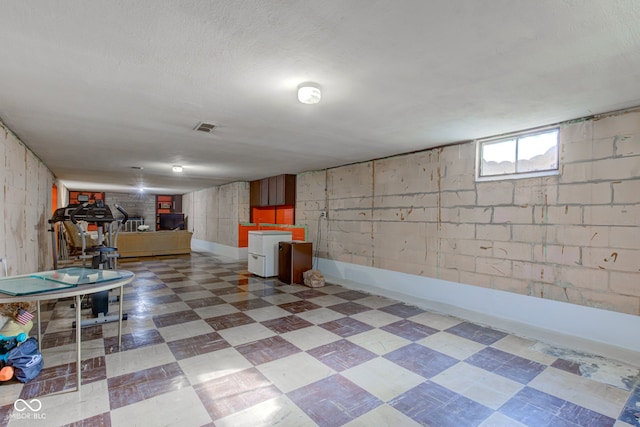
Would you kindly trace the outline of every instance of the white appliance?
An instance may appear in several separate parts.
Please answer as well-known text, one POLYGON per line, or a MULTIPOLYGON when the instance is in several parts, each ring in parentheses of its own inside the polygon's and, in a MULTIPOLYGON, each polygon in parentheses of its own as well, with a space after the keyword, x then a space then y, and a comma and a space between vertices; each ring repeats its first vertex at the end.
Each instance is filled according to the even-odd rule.
POLYGON ((262 277, 278 276, 278 246, 279 242, 292 240, 292 232, 269 230, 265 231, 248 231, 248 271, 262 277))

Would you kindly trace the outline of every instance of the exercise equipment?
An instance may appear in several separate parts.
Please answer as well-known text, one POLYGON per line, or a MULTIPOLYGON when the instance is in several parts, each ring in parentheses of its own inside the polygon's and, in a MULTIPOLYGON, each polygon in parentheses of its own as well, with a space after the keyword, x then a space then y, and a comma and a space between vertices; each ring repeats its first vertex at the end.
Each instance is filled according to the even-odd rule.
POLYGON ((115 205, 116 209, 122 214, 123 218, 119 219, 113 216, 111 209, 100 199, 91 204, 87 195, 78 195, 79 204, 71 204, 66 207, 57 209, 49 221, 51 225, 53 253, 54 270, 58 268, 58 257, 54 223, 69 221, 77 228, 78 233, 82 239, 82 252, 79 257, 85 268, 87 260, 91 259, 91 268, 116 269, 117 265, 117 239, 119 231, 128 219, 128 214, 122 207, 115 205), (80 220, 97 226, 97 245, 87 246, 87 232, 79 224, 80 220))
MULTIPOLYGON (((90 204, 88 195, 78 195, 79 204, 71 204, 66 207, 57 209, 50 220, 52 236, 54 264, 54 269, 58 269, 58 258, 55 241, 55 224, 62 221, 70 221, 76 228, 82 239, 82 248, 81 253, 78 257, 82 262, 83 267, 86 267, 87 260, 91 260, 91 269, 117 269, 117 260, 119 256, 117 249, 117 239, 120 229, 128 221, 128 214, 122 207, 115 205, 116 209, 122 214, 123 218, 119 219, 114 216, 110 208, 101 199, 90 204), (97 245, 87 246, 86 231, 80 226, 80 221, 97 225, 97 245)), ((108 291, 92 294, 91 307, 94 318, 83 320, 81 326, 92 325, 111 322, 119 320, 117 315, 107 316, 109 300, 108 291)), ((123 320, 127 320, 127 315, 123 313, 123 320)))

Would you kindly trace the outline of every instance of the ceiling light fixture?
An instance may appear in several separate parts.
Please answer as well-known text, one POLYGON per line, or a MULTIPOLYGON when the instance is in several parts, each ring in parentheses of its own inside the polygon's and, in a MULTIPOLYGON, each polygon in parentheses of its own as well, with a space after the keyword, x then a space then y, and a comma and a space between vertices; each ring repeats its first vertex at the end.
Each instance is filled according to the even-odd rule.
POLYGON ((183 171, 183 167, 179 165, 175 165, 172 167, 172 171, 178 173, 182 172, 183 171))
POLYGON ((321 91, 317 84, 309 82, 301 84, 298 88, 298 99, 301 103, 306 104, 316 104, 320 102, 322 96, 321 91))

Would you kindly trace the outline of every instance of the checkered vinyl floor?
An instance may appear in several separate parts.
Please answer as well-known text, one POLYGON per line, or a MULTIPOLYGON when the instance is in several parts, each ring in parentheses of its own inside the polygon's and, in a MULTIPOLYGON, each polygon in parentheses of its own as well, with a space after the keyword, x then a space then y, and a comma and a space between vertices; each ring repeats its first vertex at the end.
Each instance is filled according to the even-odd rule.
POLYGON ((127 314, 122 347, 117 348, 117 323, 83 328, 82 391, 75 392, 75 348, 71 299, 42 304, 44 334, 42 343, 45 368, 36 379, 25 385, 12 381, 0 384, 0 421, 1 425, 148 426, 172 425, 187 426, 413 426, 424 425, 441 427, 488 426, 639 426, 640 398, 637 369, 606 360, 620 375, 597 375, 574 358, 543 350, 546 346, 483 326, 422 310, 396 301, 332 285, 313 289, 254 276, 247 272, 247 264, 196 252, 189 256, 150 258, 121 262, 120 268, 134 271, 137 279, 125 288, 124 303, 127 314), (37 412, 15 404, 16 399, 42 404, 37 412))

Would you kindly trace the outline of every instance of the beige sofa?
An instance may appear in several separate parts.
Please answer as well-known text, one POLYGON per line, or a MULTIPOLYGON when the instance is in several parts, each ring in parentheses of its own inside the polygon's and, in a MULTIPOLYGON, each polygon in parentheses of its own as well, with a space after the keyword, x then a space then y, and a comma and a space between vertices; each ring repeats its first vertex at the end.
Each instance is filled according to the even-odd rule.
POLYGON ((180 230, 178 231, 163 231, 141 232, 123 232, 119 233, 117 243, 118 252, 122 258, 131 257, 138 257, 164 255, 187 254, 191 252, 191 244, 192 232, 180 230))

